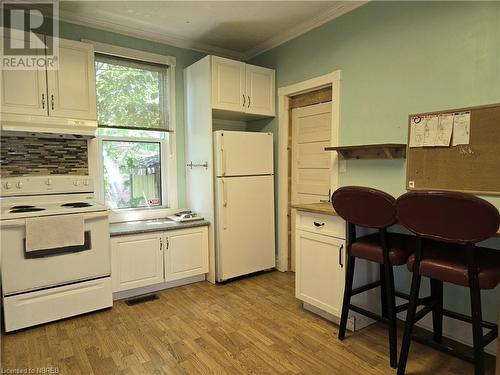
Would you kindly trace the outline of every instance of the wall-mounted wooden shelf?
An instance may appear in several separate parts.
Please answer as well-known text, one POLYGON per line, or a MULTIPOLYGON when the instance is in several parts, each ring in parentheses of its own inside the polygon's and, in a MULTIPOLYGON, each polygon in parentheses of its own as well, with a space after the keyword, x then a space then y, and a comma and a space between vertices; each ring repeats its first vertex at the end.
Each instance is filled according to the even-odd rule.
POLYGON ((369 145, 357 145, 349 146, 327 147, 324 149, 327 151, 337 151, 343 159, 400 159, 406 157, 406 144, 371 144, 369 145))

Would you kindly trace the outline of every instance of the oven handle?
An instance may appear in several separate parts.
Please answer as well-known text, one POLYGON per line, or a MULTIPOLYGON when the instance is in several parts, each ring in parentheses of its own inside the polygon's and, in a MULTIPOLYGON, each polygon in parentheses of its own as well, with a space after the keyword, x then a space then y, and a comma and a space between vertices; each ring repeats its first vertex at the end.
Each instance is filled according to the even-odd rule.
MULTIPOLYGON (((11 220, 8 220, 0 221, 0 227, 3 228, 16 227, 20 226, 24 226, 26 222, 25 219, 15 219, 11 220)), ((84 220, 90 220, 98 218, 107 217, 108 217, 108 212, 106 211, 104 212, 99 212, 84 214, 84 220)))

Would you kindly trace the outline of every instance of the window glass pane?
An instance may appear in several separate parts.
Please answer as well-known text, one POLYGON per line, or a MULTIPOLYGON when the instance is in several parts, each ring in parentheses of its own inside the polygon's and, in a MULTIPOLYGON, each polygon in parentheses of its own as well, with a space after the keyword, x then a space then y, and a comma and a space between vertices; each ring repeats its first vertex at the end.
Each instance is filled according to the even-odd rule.
POLYGON ((125 60, 98 55, 95 62, 98 123, 101 125, 121 127, 166 128, 166 100, 164 93, 166 68, 125 60))
POLYGON ((168 138, 168 133, 156 131, 136 130, 125 129, 115 128, 98 128, 97 133, 99 136, 106 137, 136 138, 166 139, 168 138))
POLYGON ((141 142, 113 141, 103 140, 104 186, 106 204, 113 209, 148 207, 162 206, 161 193, 161 150, 160 143, 156 142, 141 142))

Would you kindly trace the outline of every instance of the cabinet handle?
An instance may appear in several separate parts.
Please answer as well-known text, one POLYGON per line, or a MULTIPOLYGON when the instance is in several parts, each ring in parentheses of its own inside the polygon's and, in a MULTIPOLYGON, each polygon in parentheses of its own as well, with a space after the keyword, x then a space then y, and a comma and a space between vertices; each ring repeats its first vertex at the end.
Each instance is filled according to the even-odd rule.
POLYGON ((42 109, 45 109, 45 95, 46 94, 42 93, 41 100, 42 105, 42 109))
POLYGON ((52 93, 51 98, 51 109, 54 110, 54 96, 52 93))
POLYGON ((250 108, 251 103, 251 99, 249 95, 248 97, 248 108, 250 108))
POLYGON ((163 241, 160 237, 160 251, 163 251, 163 241))
POLYGON ((243 107, 245 107, 246 100, 246 96, 243 94, 242 93, 243 101, 243 107))
POLYGON ((343 244, 342 244, 339 249, 339 264, 341 268, 343 268, 342 257, 343 244))
POLYGON ((169 238, 167 238, 166 241, 166 248, 168 251, 169 247, 169 238))
POLYGON ((314 224, 317 228, 322 227, 326 224, 324 223, 319 223, 315 221, 313 222, 314 224))

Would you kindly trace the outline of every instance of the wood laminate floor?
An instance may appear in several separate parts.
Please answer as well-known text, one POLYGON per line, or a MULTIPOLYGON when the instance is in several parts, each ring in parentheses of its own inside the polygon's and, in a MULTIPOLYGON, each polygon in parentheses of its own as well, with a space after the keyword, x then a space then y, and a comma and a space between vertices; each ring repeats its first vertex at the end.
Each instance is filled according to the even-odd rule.
MULTIPOLYGON (((271 272, 217 286, 202 282, 159 292, 160 299, 128 307, 124 302, 116 302, 114 308, 2 336, 2 360, 4 369, 25 368, 58 367, 60 374, 303 374, 396 374, 388 365, 388 344, 385 326, 377 324, 350 335, 342 342, 337 340, 337 326, 302 309, 300 304, 294 297, 294 276, 290 273, 271 272)), ((473 374, 472 365, 413 342, 407 374, 473 374)))

